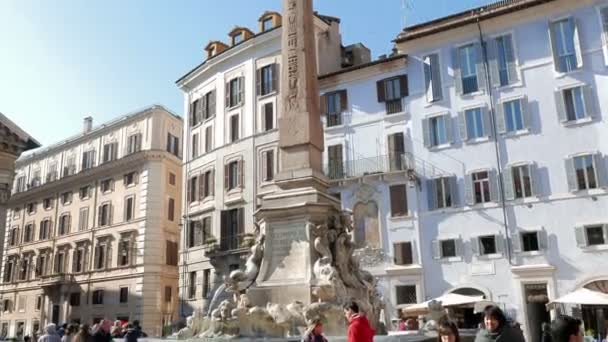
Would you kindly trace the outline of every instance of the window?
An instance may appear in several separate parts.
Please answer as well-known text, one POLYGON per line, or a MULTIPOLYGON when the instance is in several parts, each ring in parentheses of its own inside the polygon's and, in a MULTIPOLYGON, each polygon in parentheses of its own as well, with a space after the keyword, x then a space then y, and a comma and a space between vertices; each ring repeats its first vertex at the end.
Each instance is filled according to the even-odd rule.
POLYGON ((606 244, 606 230, 605 226, 599 225, 597 226, 589 226, 585 227, 585 231, 587 239, 587 245, 589 246, 602 245, 606 244))
POLYGON ((50 223, 50 219, 46 219, 42 221, 41 221, 40 225, 39 236, 39 240, 45 240, 49 238, 50 236, 50 231, 51 227, 50 223))
POLYGON ((24 281, 29 279, 30 263, 30 257, 28 256, 24 256, 21 260, 19 271, 19 278, 17 278, 21 281, 24 281))
POLYGON ((92 304, 95 305, 103 305, 104 299, 104 290, 94 290, 92 296, 92 304))
POLYGON ((411 265, 413 262, 413 257, 412 242, 401 242, 393 244, 394 254, 394 261, 395 265, 411 265))
POLYGON ((211 283, 210 281, 211 271, 210 269, 206 269, 204 270, 203 271, 203 275, 202 294, 203 298, 208 298, 211 290, 211 283))
POLYGON ((25 243, 32 242, 34 237, 34 225, 33 223, 29 223, 25 225, 23 236, 23 242, 25 243))
POLYGON ((262 96, 267 95, 276 91, 276 64, 271 64, 261 68, 257 70, 257 95, 262 96))
POLYGON ((215 174, 214 170, 208 170, 203 173, 202 178, 202 191, 203 189, 201 196, 204 200, 206 198, 214 195, 214 174, 215 174))
POLYGON ((429 210, 445 208, 451 207, 454 203, 453 197, 457 191, 456 184, 456 177, 444 177, 440 178, 431 179, 427 181, 428 191, 429 210))
POLYGON ((72 292, 74 293, 70 293, 69 302, 71 307, 76 307, 80 306, 81 295, 80 292, 72 292))
POLYGON ((268 182, 273 180, 274 178, 274 150, 270 150, 262 152, 262 169, 261 171, 262 175, 262 179, 264 182, 268 182))
POLYGON ((169 221, 174 221, 175 202, 173 198, 169 198, 168 201, 168 212, 167 217, 169 221))
POLYGON ((91 168, 95 166, 95 150, 91 150, 83 153, 82 162, 82 170, 86 170, 91 168))
POLYGON ((114 182, 113 179, 109 178, 111 179, 106 179, 101 181, 100 186, 102 194, 103 193, 107 193, 113 190, 114 186, 114 182))
POLYGON ((202 227, 201 222, 200 222, 196 220, 190 220, 188 226, 188 248, 190 248, 202 245, 203 241, 202 227))
POLYGON ((166 241, 166 264, 172 266, 177 266, 178 264, 178 246, 177 242, 170 241, 166 241))
POLYGON ((54 273, 57 274, 64 274, 65 272, 66 251, 62 250, 63 251, 60 251, 55 254, 54 267, 54 273))
POLYGON ((602 167, 603 157, 598 154, 594 155, 588 154, 567 159, 566 164, 570 191, 594 189, 598 187, 597 176, 597 166, 602 167))
POLYGON ((238 32, 240 33, 236 33, 233 37, 233 45, 234 45, 238 44, 242 42, 244 38, 244 36, 242 32, 238 32))
POLYGON ((20 214, 21 210, 20 208, 14 208, 13 211, 13 219, 17 219, 20 218, 20 214))
POLYGON ((9 233, 9 246, 13 246, 17 245, 19 238, 19 231, 17 227, 15 227, 11 229, 9 233))
POLYGON ((124 221, 130 221, 134 219, 135 215, 135 197, 134 195, 125 198, 124 215, 124 221))
POLYGON ((538 251, 540 250, 539 246, 539 242, 538 233, 536 232, 525 232, 520 234, 521 238, 522 247, 522 251, 527 252, 534 251, 538 251))
POLYGON ((41 172, 40 170, 36 170, 33 174, 32 179, 30 183, 30 187, 36 187, 40 186, 41 182, 41 172))
POLYGON ((243 180, 243 160, 236 160, 232 161, 225 165, 225 189, 229 191, 240 187, 240 188, 244 187, 243 180))
POLYGON ((328 172, 327 176, 331 179, 340 179, 344 177, 344 175, 342 145, 338 144, 339 145, 332 145, 328 146, 328 172))
POLYGON ((491 201, 490 192, 490 188, 489 171, 482 171, 480 172, 476 172, 471 174, 472 182, 473 183, 474 201, 475 204, 483 203, 491 201))
MULTIPOLYGON (((41 295, 37 295, 36 297, 35 306, 35 311, 40 311, 42 307, 42 297, 41 295)), ((37 330, 32 330, 35 331, 39 331, 37 330)))
POLYGON ((60 216, 59 220, 58 229, 58 233, 60 236, 64 235, 69 234, 71 225, 71 216, 68 214, 64 214, 60 216))
POLYGON ((423 58, 424 72, 425 82, 426 96, 429 103, 441 100, 443 98, 442 93, 441 76, 440 69, 439 58, 438 54, 431 54, 423 58))
POLYGON ((408 214, 407 200, 406 191, 406 185, 403 184, 399 185, 394 185, 389 187, 390 192, 390 196, 391 216, 394 217, 407 216, 408 214))
POLYGON ((215 116, 216 110, 216 95, 215 90, 214 90, 207 92, 202 98, 202 103, 201 107, 202 111, 202 116, 204 120, 206 120, 211 118, 215 116))
POLYGON ((198 176, 194 176, 192 177, 191 177, 188 183, 188 190, 187 188, 189 203, 197 202, 196 201, 198 200, 198 196, 199 186, 198 187, 199 182, 199 178, 198 176))
POLYGON ((417 303, 416 285, 401 285, 395 286, 396 298, 396 305, 405 304, 413 304, 417 303))
POLYGON ((243 95, 244 91, 244 77, 238 77, 230 80, 226 85, 226 107, 229 108, 235 107, 242 104, 244 99, 243 95))
POLYGON ((190 106, 190 112, 189 119, 190 127, 192 127, 198 125, 201 121, 201 111, 202 107, 201 100, 203 99, 196 99, 190 106))
POLYGON ((127 266, 131 264, 131 257, 132 241, 131 236, 126 235, 121 238, 119 245, 119 252, 118 265, 121 266, 127 266))
POLYGON ((35 213, 36 209, 36 203, 32 202, 31 202, 26 205, 26 209, 27 213, 31 215, 31 214, 35 213))
POLYGON ((205 151, 206 153, 211 151, 213 148, 213 126, 207 126, 205 129, 205 151))
POLYGON ((26 180, 25 176, 21 176, 16 178, 15 183, 16 184, 15 191, 16 193, 25 191, 26 189, 26 180))
POLYGON ((500 133, 510 133, 520 131, 528 127, 525 122, 523 108, 522 99, 515 99, 517 100, 508 101, 504 102, 498 106, 497 111, 497 128, 500 133))
POLYGON ((86 186, 84 186, 79 189, 79 198, 82 200, 90 198, 91 188, 90 184, 86 186))
POLYGON ((38 255, 36 264, 35 273, 36 277, 44 276, 47 275, 49 258, 50 258, 50 254, 46 254, 49 252, 42 252, 38 255))
POLYGON ((126 187, 131 186, 137 184, 138 180, 138 173, 134 171, 124 175, 123 182, 126 187))
POLYGON ((133 134, 128 137, 127 150, 127 154, 135 153, 141 151, 142 135, 141 133, 135 133, 137 134, 133 134))
POLYGON ((169 133, 168 132, 167 139, 167 151, 173 154, 178 157, 180 157, 179 150, 179 138, 169 133))
POLYGON ((480 251, 480 255, 486 255, 495 254, 497 253, 497 249, 495 236, 482 236, 478 238, 479 242, 480 251))
POLYGON ((78 227, 79 231, 84 231, 88 229, 88 223, 89 225, 88 218, 89 211, 87 207, 83 208, 81 208, 79 212, 79 225, 78 227))
POLYGON ((76 170, 76 166, 75 157, 73 156, 69 156, 68 155, 67 160, 63 168, 63 176, 69 176, 75 174, 76 170))
POLYGON ((517 74, 515 62, 515 56, 513 46, 512 35, 499 36, 492 42, 491 42, 489 54, 490 54, 489 62, 492 73, 493 82, 495 86, 505 86, 517 81, 517 74))
POLYGON ((103 163, 111 162, 112 161, 117 159, 118 145, 117 141, 113 143, 109 143, 104 145, 103 150, 103 163))
POLYGON ((188 299, 194 299, 196 296, 196 271, 192 271, 194 272, 190 272, 188 278, 188 299))
POLYGON ((96 270, 100 270, 106 268, 106 263, 107 255, 106 257, 107 247, 108 247, 106 242, 98 241, 95 247, 94 254, 94 267, 96 270))
MULTIPOLYGON (((4 299, 2 303, 3 304, 2 306, 3 312, 10 312, 11 308, 11 303, 9 299, 4 299)), ((7 329, 8 331, 8 326, 7 329)), ((3 328, 4 330, 4 327, 3 328)))
POLYGON ((571 122, 591 117, 593 109, 593 96, 591 88, 588 86, 579 86, 566 89, 559 90, 555 93, 557 109, 560 120, 562 123, 571 122))
POLYGON ((457 256, 456 245, 456 240, 454 239, 447 239, 449 240, 444 240, 440 241, 440 246, 441 258, 446 258, 455 257, 457 256))
POLYGON ((169 185, 175 186, 176 184, 176 176, 175 174, 170 172, 169 175, 169 185))
POLYGON ((46 183, 56 181, 58 178, 57 164, 58 163, 54 162, 49 165, 49 167, 46 177, 46 183))
POLYGON ((45 210, 49 210, 52 209, 53 203, 53 199, 51 198, 45 198, 43 201, 43 207, 45 210))
MULTIPOLYGON (((472 109, 464 110, 464 122, 461 121, 461 132, 463 140, 472 140, 483 137, 489 135, 484 132, 489 128, 486 124, 485 111, 482 110, 482 108, 476 108, 472 109), (463 130, 463 123, 465 126, 463 130)), ((462 115, 460 119, 463 119, 462 115)))
POLYGON ((192 135, 191 146, 192 158, 197 158, 199 154, 199 135, 200 134, 196 133, 192 135))
POLYGON ((405 150, 404 135, 401 131, 388 136, 389 167, 391 171, 404 170, 406 166, 405 163, 405 150))
MULTIPOLYGON (((531 171, 530 165, 513 166, 510 170, 512 174, 512 184, 515 198, 523 198, 530 197, 533 195, 532 188, 532 184, 531 171)), ((506 184, 506 186, 510 186, 510 184, 506 184)))
POLYGON ((423 120, 424 144, 429 148, 445 145, 451 143, 451 123, 449 114, 438 116, 434 116, 423 120))
POLYGON ((6 283, 12 282, 14 276, 16 264, 14 257, 11 257, 6 261, 4 269, 3 281, 6 283))
POLYGON ((109 203, 104 203, 99 207, 98 220, 98 226, 106 226, 111 224, 112 218, 112 205, 109 203))
POLYGON ((73 259, 73 272, 76 273, 80 273, 84 271, 85 271, 86 253, 86 249, 83 247, 79 247, 74 250, 73 259))
POLYGON ((239 138, 239 116, 240 115, 237 114, 230 116, 230 142, 234 142, 238 140, 239 138))
POLYGON ((172 299, 172 288, 169 286, 165 286, 164 296, 164 300, 166 303, 170 303, 172 299))
POLYGON ((128 303, 129 288, 127 287, 120 287, 119 299, 119 303, 128 303))
POLYGON ((233 250, 240 247, 240 235, 244 233, 244 208, 235 208, 237 209, 224 210, 221 212, 220 243, 220 247, 222 251, 233 250))
POLYGON ((387 114, 393 114, 403 111, 401 99, 408 95, 408 80, 407 75, 400 76, 382 80, 377 82, 378 101, 385 103, 387 114))
POLYGON ((574 18, 570 17, 562 20, 550 23, 550 32, 553 55, 555 66, 555 70, 559 72, 569 72, 582 67, 582 62, 578 32, 578 31, 574 18))
POLYGON ((263 123, 264 131, 268 131, 273 129, 274 127, 274 106, 273 102, 268 102, 263 105, 263 123))
POLYGON ((273 18, 271 17, 267 17, 269 18, 264 19, 262 23, 262 31, 267 31, 273 28, 274 26, 273 22, 273 18))
POLYGON ((69 191, 61 194, 61 199, 62 205, 69 205, 72 201, 72 193, 73 192, 69 191))
POLYGON ((478 52, 475 44, 471 44, 466 46, 460 47, 458 50, 461 74, 462 90, 462 94, 468 94, 476 92, 479 90, 478 82, 477 71, 478 52))
POLYGON ((347 90, 340 90, 332 92, 326 94, 321 97, 321 102, 322 110, 324 110, 327 118, 327 126, 330 127, 340 125, 342 124, 342 113, 347 110, 347 90))

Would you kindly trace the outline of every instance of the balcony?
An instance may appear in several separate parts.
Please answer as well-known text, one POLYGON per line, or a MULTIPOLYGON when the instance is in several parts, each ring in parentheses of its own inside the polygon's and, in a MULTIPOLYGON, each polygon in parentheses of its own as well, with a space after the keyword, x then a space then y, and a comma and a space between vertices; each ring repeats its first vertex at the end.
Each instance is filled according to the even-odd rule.
POLYGON ((69 274, 61 273, 62 274, 57 274, 41 276, 40 279, 40 286, 44 288, 45 287, 50 287, 63 285, 73 283, 74 281, 74 276, 73 274, 69 274))
POLYGON ((240 253, 248 250, 255 242, 255 238, 250 234, 238 234, 220 238, 219 241, 213 240, 206 240, 206 249, 205 253, 209 256, 216 256, 236 253, 240 253))

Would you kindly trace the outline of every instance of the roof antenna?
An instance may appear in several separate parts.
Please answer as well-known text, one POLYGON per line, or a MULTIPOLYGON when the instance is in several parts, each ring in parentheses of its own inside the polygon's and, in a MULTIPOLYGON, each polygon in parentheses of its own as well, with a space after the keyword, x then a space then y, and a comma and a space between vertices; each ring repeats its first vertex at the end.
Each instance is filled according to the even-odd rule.
POLYGON ((401 27, 406 28, 408 24, 408 17, 409 13, 413 8, 413 0, 401 0, 402 23, 401 27))

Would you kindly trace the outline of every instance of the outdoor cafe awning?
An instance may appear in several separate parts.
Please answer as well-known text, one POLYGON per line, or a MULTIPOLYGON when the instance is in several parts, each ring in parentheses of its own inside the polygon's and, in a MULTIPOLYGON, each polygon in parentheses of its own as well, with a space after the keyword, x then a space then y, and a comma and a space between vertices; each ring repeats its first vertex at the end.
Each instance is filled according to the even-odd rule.
POLYGON ((608 294, 597 291, 590 290, 585 288, 582 288, 575 291, 565 295, 548 303, 546 307, 550 308, 559 304, 567 304, 590 305, 603 305, 608 306, 608 294))
POLYGON ((402 309, 402 313, 420 313, 428 311, 428 306, 430 302, 435 301, 441 302, 443 307, 449 307, 467 305, 472 305, 478 302, 483 300, 483 296, 469 296, 461 295, 453 293, 449 293, 442 296, 426 301, 422 303, 409 305, 399 305, 396 307, 402 309))

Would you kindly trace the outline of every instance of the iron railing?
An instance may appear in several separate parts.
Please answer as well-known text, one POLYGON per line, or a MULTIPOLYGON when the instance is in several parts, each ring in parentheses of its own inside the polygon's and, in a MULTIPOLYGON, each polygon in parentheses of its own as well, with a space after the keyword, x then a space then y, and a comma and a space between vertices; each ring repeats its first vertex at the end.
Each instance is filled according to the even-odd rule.
POLYGON ((403 112, 402 98, 398 98, 398 99, 391 100, 387 100, 385 103, 386 107, 386 111, 387 115, 403 112))
POLYGON ((227 252, 231 251, 238 250, 250 247, 254 241, 254 237, 250 234, 237 234, 218 238, 220 240, 210 239, 205 242, 206 246, 207 252, 211 254, 221 252, 227 252))

